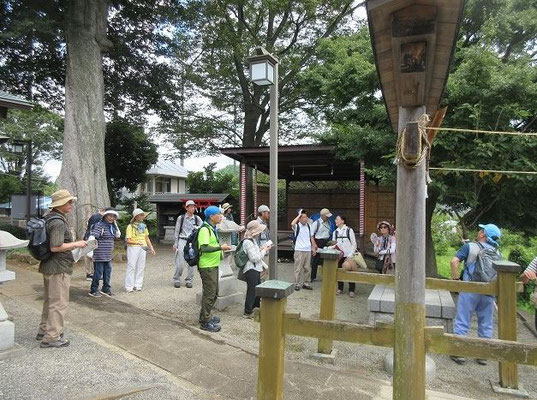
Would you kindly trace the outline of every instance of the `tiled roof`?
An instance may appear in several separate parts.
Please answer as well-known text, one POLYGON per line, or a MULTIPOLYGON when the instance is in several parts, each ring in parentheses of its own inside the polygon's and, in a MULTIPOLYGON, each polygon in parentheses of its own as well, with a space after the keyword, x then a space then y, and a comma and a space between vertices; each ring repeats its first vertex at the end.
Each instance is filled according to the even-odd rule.
POLYGON ((185 168, 173 162, 165 160, 159 160, 156 164, 151 167, 147 172, 148 175, 153 175, 166 176, 173 177, 186 178, 188 174, 188 170, 185 168))
POLYGON ((14 108, 18 108, 29 109, 33 107, 32 103, 21 97, 16 95, 11 94, 7 92, 0 90, 0 107, 14 108))

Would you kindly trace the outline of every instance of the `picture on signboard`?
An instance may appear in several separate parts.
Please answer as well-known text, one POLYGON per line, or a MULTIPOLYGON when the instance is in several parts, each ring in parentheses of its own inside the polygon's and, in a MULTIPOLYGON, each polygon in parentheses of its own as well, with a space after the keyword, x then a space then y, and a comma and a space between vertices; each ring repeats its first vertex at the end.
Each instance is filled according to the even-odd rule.
POLYGON ((401 52, 400 73, 409 73, 424 72, 426 65, 426 54, 427 42, 423 41, 417 42, 405 43, 401 44, 401 52))

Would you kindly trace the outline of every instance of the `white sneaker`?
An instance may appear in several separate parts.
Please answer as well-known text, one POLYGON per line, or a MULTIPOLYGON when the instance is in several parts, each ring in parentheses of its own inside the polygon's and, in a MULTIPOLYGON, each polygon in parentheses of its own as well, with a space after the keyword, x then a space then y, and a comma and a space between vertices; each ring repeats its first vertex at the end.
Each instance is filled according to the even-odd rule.
POLYGON ((141 291, 142 290, 141 286, 140 288, 136 287, 134 287, 134 291, 141 291))
POLYGON ((126 289, 127 294, 128 293, 131 293, 135 290, 131 289, 126 289))

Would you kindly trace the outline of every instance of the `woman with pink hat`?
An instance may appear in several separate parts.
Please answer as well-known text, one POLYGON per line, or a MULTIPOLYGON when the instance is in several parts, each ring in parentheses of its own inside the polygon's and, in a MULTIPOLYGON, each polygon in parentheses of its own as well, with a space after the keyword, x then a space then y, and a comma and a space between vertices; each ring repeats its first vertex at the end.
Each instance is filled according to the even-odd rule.
POLYGON ((392 225, 386 221, 382 221, 377 224, 377 230, 379 231, 379 235, 375 234, 376 233, 371 234, 371 240, 374 246, 374 253, 377 258, 375 269, 379 272, 385 274, 394 274, 396 258, 396 239, 394 234, 392 225))

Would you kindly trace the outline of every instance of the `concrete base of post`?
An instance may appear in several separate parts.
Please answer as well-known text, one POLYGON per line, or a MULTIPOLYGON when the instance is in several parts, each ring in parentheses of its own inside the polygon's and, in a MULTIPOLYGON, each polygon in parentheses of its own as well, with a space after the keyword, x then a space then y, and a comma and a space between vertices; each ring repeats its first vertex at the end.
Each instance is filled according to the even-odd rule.
POLYGON ((497 382, 490 381, 492 389, 495 393, 501 394, 503 395, 507 395, 518 398, 528 398, 530 397, 528 392, 527 392, 520 384, 518 389, 504 388, 500 386, 497 382))
POLYGON ((336 356, 337 356, 338 350, 334 349, 333 348, 330 354, 318 353, 316 353, 312 354, 311 358, 322 363, 329 364, 334 364, 336 356))
MULTIPOLYGON (((428 382, 432 381, 435 377, 436 369, 436 365, 434 361, 430 356, 426 356, 426 379, 428 382)), ((394 353, 392 349, 389 353, 387 353, 384 359, 384 369, 389 375, 393 376, 394 366, 394 353)))

